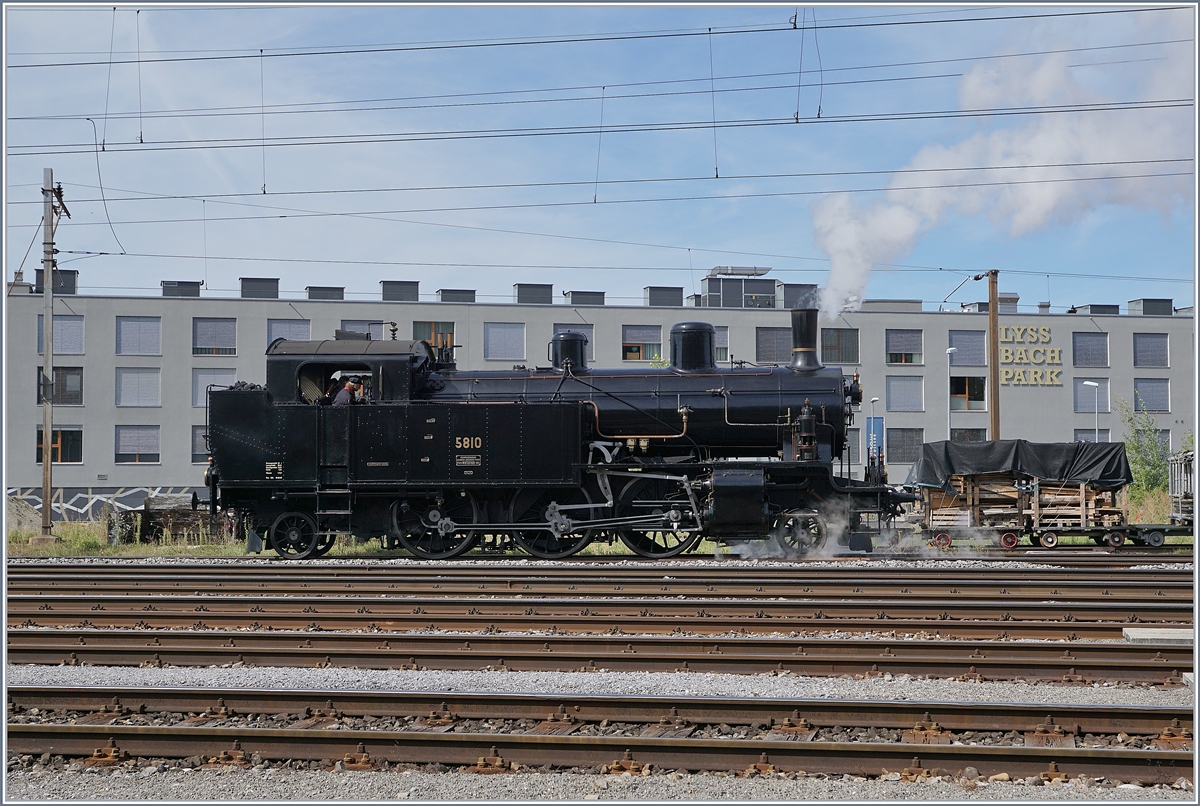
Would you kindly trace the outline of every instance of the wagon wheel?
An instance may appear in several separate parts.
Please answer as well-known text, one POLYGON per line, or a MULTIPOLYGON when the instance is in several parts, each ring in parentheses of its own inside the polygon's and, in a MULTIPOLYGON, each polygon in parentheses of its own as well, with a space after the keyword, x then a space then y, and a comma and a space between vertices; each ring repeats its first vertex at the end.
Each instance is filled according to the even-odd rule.
POLYGON ((572 555, 584 548, 594 537, 595 529, 564 531, 563 517, 573 521, 592 520, 596 517, 594 509, 571 509, 560 513, 551 511, 551 505, 567 506, 592 503, 592 498, 584 488, 557 490, 529 488, 519 490, 513 498, 509 511, 509 521, 514 524, 544 524, 559 525, 558 531, 543 530, 515 530, 513 536, 518 545, 528 553, 541 559, 559 559, 572 555))
POLYGON ((316 550, 319 542, 316 522, 311 516, 302 512, 292 511, 281 514, 273 523, 269 532, 270 545, 279 555, 288 559, 303 559, 312 556, 316 550))
POLYGON ((1059 540, 1057 535, 1053 532, 1046 532, 1040 535, 1039 544, 1043 547, 1049 549, 1055 548, 1058 544, 1059 540))
POLYGON ((1112 548, 1119 548, 1124 545, 1125 539, 1125 534, 1121 532, 1113 531, 1105 534, 1105 543, 1112 548))
POLYGON ((946 532, 941 532, 936 534, 933 540, 934 545, 940 549, 948 549, 952 546, 953 540, 951 535, 946 532))
POLYGON ((1165 541, 1165 536, 1163 532, 1158 530, 1154 530, 1144 534, 1142 538, 1149 547, 1158 548, 1164 545, 1165 541))
POLYGON ((815 512, 796 511, 781 516, 772 531, 772 538, 788 557, 802 557, 811 552, 819 551, 824 545, 827 535, 827 526, 825 520, 815 512))
MULTIPOLYGON (((676 483, 666 479, 650 478, 634 478, 624 488, 618 497, 617 508, 618 517, 661 516, 678 509, 681 522, 690 512, 690 501, 676 483)), ((699 532, 664 530, 657 525, 647 528, 622 527, 618 533, 622 542, 636 554, 653 559, 669 558, 684 553, 696 545, 701 537, 699 532)))
POLYGON ((1018 545, 1019 537, 1015 532, 1005 532, 1000 537, 999 541, 1001 546, 1006 549, 1014 549, 1018 545))
POLYGON ((452 495, 440 506, 431 501, 415 502, 413 506, 406 502, 397 502, 392 509, 392 523, 394 532, 403 546, 414 555, 426 559, 445 559, 460 555, 472 547, 476 539, 475 532, 452 529, 447 522, 459 525, 478 523, 479 504, 472 494, 452 495))

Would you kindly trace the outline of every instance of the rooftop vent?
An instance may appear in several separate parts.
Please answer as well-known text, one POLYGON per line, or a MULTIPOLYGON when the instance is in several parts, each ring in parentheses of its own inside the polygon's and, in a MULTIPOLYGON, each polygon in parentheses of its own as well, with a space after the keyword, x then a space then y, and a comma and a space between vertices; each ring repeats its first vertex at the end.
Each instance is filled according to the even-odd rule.
POLYGON ((1154 299, 1144 298, 1128 301, 1128 307, 1129 315, 1156 316, 1173 316, 1173 299, 1154 299))
MULTIPOLYGON (((77 270, 68 270, 54 269, 53 274, 54 281, 52 291, 53 295, 75 295, 77 284, 77 270)), ((38 294, 44 293, 43 278, 43 269, 37 269, 35 275, 35 284, 34 292, 38 294)))
POLYGON ((649 286, 644 288, 644 304, 651 307, 683 307, 683 287, 661 287, 649 286))
POLYGON ((306 288, 309 300, 344 300, 344 287, 334 287, 310 286, 306 288))
POLYGON ((162 291, 162 296, 167 297, 200 297, 200 289, 204 281, 179 281, 166 280, 161 281, 162 291))
POLYGON ((278 278, 240 278, 241 286, 241 297, 249 299, 275 299, 279 298, 278 283, 278 278))
POLYGON ((514 284, 514 301, 518 304, 526 304, 549 305, 553 303, 553 284, 514 284))
POLYGON ((450 303, 475 303, 476 299, 476 291, 463 289, 439 289, 437 292, 439 302, 450 303))
POLYGON ((568 303, 572 305, 595 306, 603 306, 605 303, 605 292, 599 291, 567 291, 562 293, 568 299, 568 303))
POLYGON ((380 282, 382 290, 382 297, 383 301, 414 302, 419 301, 419 281, 392 281, 384 280, 380 282))
POLYGON ((760 277, 765 275, 771 271, 771 267, 749 267, 727 266, 715 266, 709 272, 707 277, 711 278, 716 277, 760 277))

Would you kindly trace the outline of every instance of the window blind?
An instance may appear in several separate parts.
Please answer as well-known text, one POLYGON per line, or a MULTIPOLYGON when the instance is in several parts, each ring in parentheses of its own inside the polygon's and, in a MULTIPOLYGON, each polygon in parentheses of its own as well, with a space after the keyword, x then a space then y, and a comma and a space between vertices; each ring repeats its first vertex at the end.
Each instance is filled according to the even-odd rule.
POLYGON ((952 366, 986 366, 985 331, 977 330, 950 330, 948 347, 956 348, 956 352, 950 354, 950 362, 952 366))
POLYGON ((342 320, 340 329, 360 333, 369 333, 372 340, 383 340, 383 323, 366 320, 342 320))
POLYGON ((1161 412, 1166 412, 1170 410, 1169 379, 1138 379, 1134 378, 1135 408, 1140 411, 1161 412))
POLYGON ((296 341, 306 341, 310 339, 310 321, 302 319, 268 319, 267 328, 267 341, 268 345, 278 338, 296 341))
POLYGON ((714 345, 716 349, 728 348, 728 336, 729 330, 728 326, 716 326, 715 344, 714 345))
MULTIPOLYGON (((75 315, 59 315, 55 314, 53 322, 54 353, 57 355, 84 354, 84 317, 75 315)), ((42 315, 38 315, 37 330, 38 353, 44 353, 44 324, 42 315)))
POLYGON ((1109 382, 1108 378, 1074 378, 1074 411, 1078 413, 1092 413, 1096 411, 1097 399, 1100 413, 1106 413, 1110 412, 1109 382), (1084 381, 1089 381, 1099 384, 1096 388, 1084 385, 1084 381))
POLYGON ((525 356, 525 323, 494 323, 484 322, 484 359, 489 360, 523 360, 525 356))
POLYGON ((922 353, 922 331, 906 329, 887 329, 885 333, 886 353, 922 353))
POLYGON ((1108 333, 1073 333, 1073 365, 1077 367, 1109 367, 1108 354, 1108 333))
MULTIPOLYGON (((1077 429, 1074 429, 1074 442, 1087 442, 1092 443, 1096 442, 1096 429, 1077 429)), ((1110 441, 1110 434, 1109 429, 1099 429, 1099 442, 1106 443, 1110 441)))
POLYGON ((121 355, 161 355, 161 317, 135 317, 117 316, 116 321, 116 354, 121 355))
POLYGON ((661 326, 653 325, 622 325, 622 344, 661 344, 662 340, 661 336, 662 330, 661 326))
POLYGON ((193 368, 193 406, 202 408, 207 406, 207 387, 211 384, 221 387, 227 387, 233 385, 236 381, 236 370, 221 368, 193 368))
POLYGON ((202 462, 206 460, 207 453, 207 449, 205 437, 205 426, 201 425, 193 425, 191 431, 191 453, 193 462, 202 462))
POLYGON ((595 357, 595 352, 594 325, 590 324, 575 324, 557 323, 553 325, 553 333, 556 334, 564 332, 574 332, 581 333, 587 337, 587 352, 586 356, 589 361, 593 361, 595 357))
POLYGON ((159 426, 123 426, 117 425, 115 429, 115 454, 159 454, 159 426))
POLYGON ((236 318, 200 318, 193 318, 193 348, 233 349, 236 347, 236 318))
POLYGON ((849 464, 854 465, 861 464, 861 438, 860 429, 856 428, 847 429, 847 452, 848 456, 847 460, 849 464))
POLYGON ((916 462, 920 457, 922 445, 924 440, 922 428, 887 428, 886 433, 886 448, 884 461, 889 464, 916 462))
POLYGON ((923 411, 923 376, 886 376, 886 411, 923 411))
POLYGON ((785 364, 791 362, 791 355, 792 345, 790 328, 768 327, 758 327, 756 331, 756 362, 785 364))
POLYGON ((116 406, 160 406, 160 370, 156 368, 120 368, 116 369, 116 406))
POLYGON ((831 364, 859 364, 859 333, 858 329, 842 328, 821 328, 822 363, 831 364))
POLYGON ((1134 367, 1168 367, 1168 334, 1160 333, 1133 333, 1134 367))

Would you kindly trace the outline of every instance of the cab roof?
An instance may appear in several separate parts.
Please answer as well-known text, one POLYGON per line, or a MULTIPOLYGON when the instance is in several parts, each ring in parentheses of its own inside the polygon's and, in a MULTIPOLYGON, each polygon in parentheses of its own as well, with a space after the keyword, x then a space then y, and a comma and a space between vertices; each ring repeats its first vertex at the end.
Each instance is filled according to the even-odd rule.
POLYGON ((297 341, 277 339, 266 349, 266 355, 289 356, 352 356, 417 355, 431 356, 433 350, 425 341, 377 340, 333 340, 297 341))

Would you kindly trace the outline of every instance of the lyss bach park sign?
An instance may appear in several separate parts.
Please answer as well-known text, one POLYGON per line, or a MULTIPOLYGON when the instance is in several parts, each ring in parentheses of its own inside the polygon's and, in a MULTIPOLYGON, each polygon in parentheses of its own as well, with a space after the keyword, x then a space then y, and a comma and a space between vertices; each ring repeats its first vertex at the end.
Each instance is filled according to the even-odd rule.
POLYGON ((1051 367, 1061 367, 1063 348, 1043 346, 1051 343, 1051 328, 1047 326, 1018 326, 999 325, 1000 385, 1053 386, 1062 386, 1061 376, 1062 370, 1051 367), (1002 346, 1007 344, 1028 346, 1002 346))

